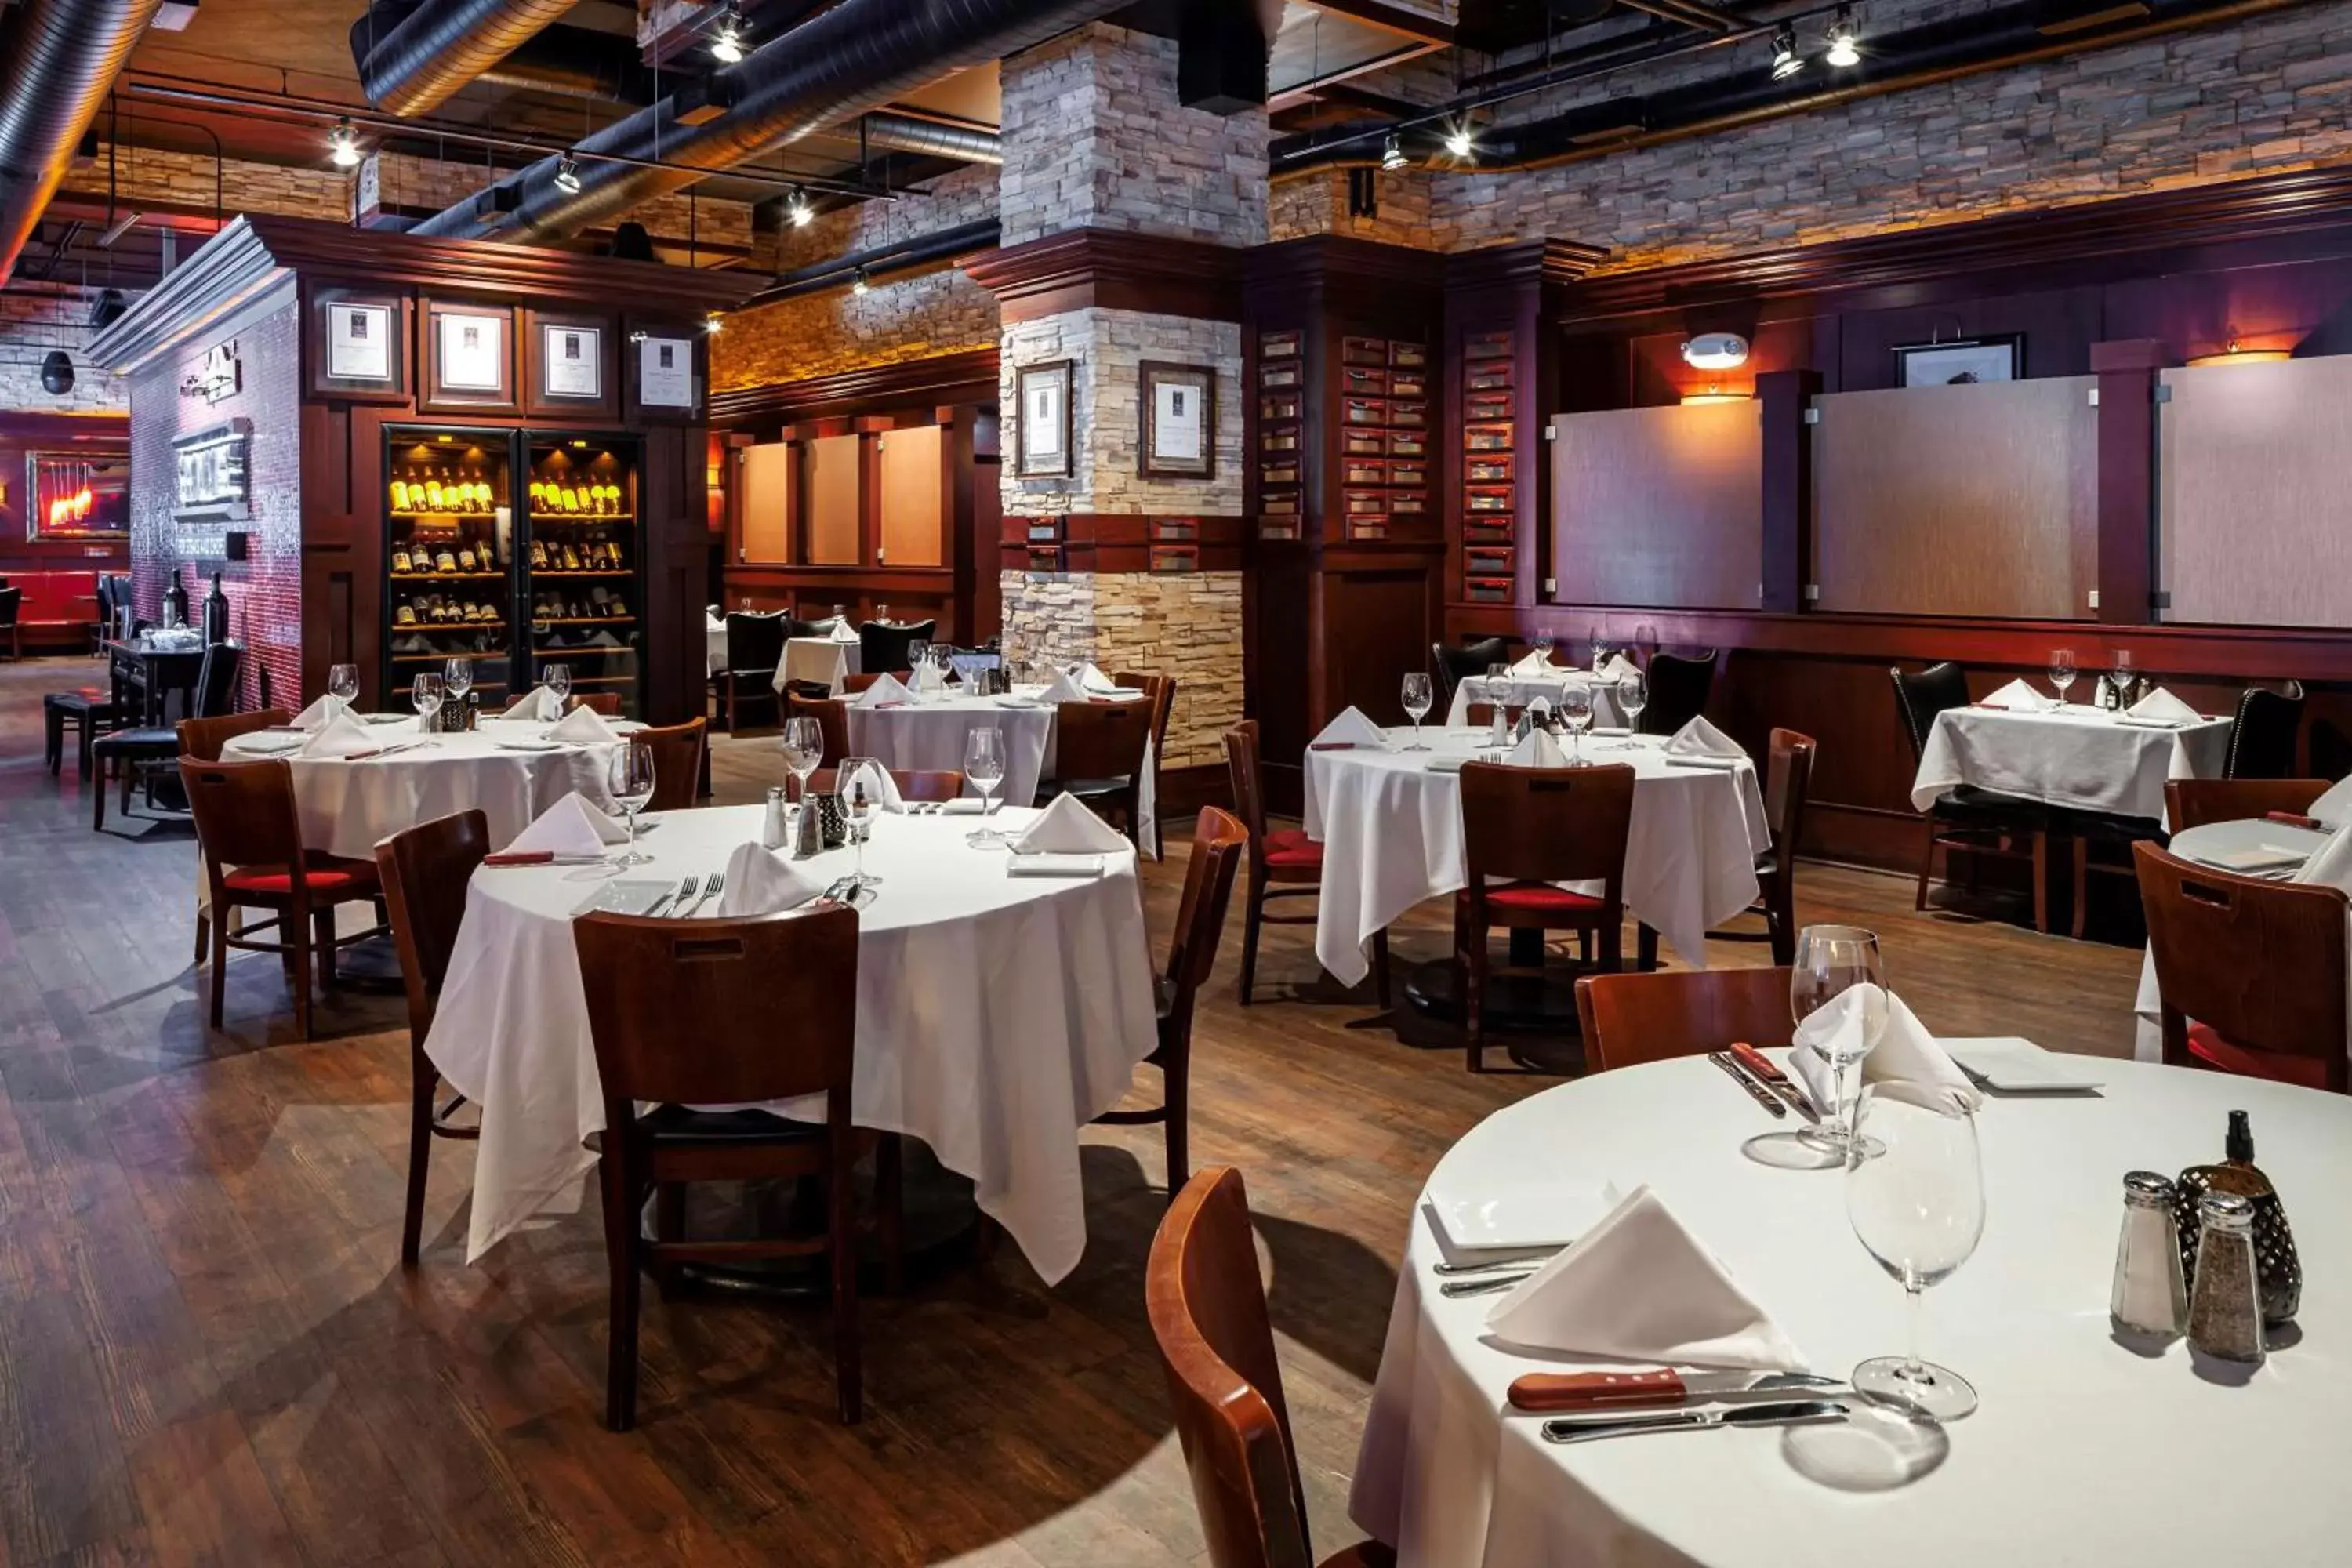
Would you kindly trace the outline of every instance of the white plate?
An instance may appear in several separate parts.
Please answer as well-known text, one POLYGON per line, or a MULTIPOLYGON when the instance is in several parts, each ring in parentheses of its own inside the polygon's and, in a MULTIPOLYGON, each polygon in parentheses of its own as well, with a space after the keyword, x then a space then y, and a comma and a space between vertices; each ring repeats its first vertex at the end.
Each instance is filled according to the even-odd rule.
POLYGON ((1433 1185, 1424 1193, 1424 1208, 1439 1238, 1450 1251, 1511 1250, 1564 1247, 1577 1239, 1617 1206, 1622 1196, 1612 1184, 1590 1185, 1519 1182, 1507 1190, 1460 1194, 1433 1185))
POLYGON ((2102 1088, 2102 1079, 2084 1076, 2072 1059, 2059 1058, 2023 1037, 1940 1038, 1938 1043, 1964 1068, 1994 1089, 2009 1093, 2057 1093, 2087 1091, 2102 1088))
POLYGON ((549 740, 514 738, 495 740, 494 744, 498 749, 516 752, 544 752, 564 749, 564 742, 549 740))
POLYGON ((605 882, 572 910, 573 918, 593 912, 615 912, 632 915, 643 915, 662 897, 676 890, 679 883, 673 879, 622 879, 605 882))

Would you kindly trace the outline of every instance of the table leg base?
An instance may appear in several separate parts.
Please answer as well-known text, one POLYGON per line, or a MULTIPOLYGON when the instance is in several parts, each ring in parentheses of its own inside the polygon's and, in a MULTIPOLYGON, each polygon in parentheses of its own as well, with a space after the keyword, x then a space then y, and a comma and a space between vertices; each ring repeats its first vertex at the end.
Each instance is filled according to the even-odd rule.
MULTIPOLYGON (((1538 976, 1496 975, 1486 984, 1485 1025, 1490 1045, 1505 1048, 1515 1062, 1536 1071, 1574 1075, 1585 1071, 1573 987, 1577 973, 1573 967, 1560 966, 1538 976)), ((1413 967, 1404 978, 1401 993, 1406 1015, 1432 1025, 1444 1026, 1446 1047, 1460 1048, 1463 1012, 1454 963, 1444 960, 1413 967)))

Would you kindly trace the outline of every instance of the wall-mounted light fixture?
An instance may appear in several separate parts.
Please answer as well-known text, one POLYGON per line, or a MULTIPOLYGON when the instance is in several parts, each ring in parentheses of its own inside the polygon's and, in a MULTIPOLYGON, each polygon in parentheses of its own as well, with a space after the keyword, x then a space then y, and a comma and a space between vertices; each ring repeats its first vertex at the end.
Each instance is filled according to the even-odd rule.
POLYGON ((1795 35, 1791 27, 1783 25, 1772 37, 1771 77, 1776 81, 1784 80, 1794 76, 1803 68, 1804 59, 1797 53, 1795 35))
POLYGON ((1680 354, 1685 363, 1698 370, 1727 370, 1744 364, 1748 358, 1749 343, 1744 336, 1734 332, 1716 331, 1696 334, 1680 346, 1680 354))
POLYGON ((2233 336, 2229 339, 2224 352, 2192 356, 2185 362, 2191 367, 2281 362, 2292 358, 2292 350, 2281 348, 2248 349, 2242 346, 2239 339, 2233 336))

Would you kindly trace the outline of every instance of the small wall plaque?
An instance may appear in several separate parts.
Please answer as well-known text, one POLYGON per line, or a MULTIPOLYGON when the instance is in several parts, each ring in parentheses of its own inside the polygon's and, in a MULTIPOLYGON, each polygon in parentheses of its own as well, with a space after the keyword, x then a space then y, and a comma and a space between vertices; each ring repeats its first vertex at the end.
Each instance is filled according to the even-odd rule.
POLYGON ((173 443, 175 460, 174 519, 182 522, 236 521, 250 519, 249 472, 250 420, 241 418, 179 438, 173 443))

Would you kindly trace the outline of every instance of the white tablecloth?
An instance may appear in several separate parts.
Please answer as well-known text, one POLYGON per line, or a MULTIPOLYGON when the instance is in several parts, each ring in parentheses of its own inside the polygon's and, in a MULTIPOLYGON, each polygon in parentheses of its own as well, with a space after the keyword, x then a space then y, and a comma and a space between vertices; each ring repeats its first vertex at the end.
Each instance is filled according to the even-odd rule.
POLYGON ((1497 684, 1485 676, 1467 677, 1459 683, 1444 722, 1450 727, 1463 728, 1468 724, 1467 710, 1472 703, 1495 701, 1498 684, 1505 707, 1523 707, 1539 696, 1556 708, 1570 683, 1590 689, 1593 695, 1595 726, 1625 727, 1628 721, 1617 700, 1615 681, 1600 682, 1590 672, 1571 671, 1563 668, 1556 676, 1515 677, 1497 684))
MULTIPOLYGON (((905 771, 963 771, 969 731, 993 726, 1003 734, 1008 770, 996 797, 1010 805, 1025 806, 1034 802, 1039 781, 1054 773, 1054 706, 1011 706, 1003 697, 937 696, 899 706, 864 708, 852 701, 847 711, 851 754, 874 758, 887 767, 905 771)), ((1150 845, 1156 811, 1156 754, 1149 743, 1137 793, 1138 840, 1150 845)), ((1034 702, 1037 687, 1015 687, 1016 701, 1034 702)), ((1113 700, 1141 700, 1141 692, 1131 692, 1113 700)))
MULTIPOLYGON (((2352 1212, 2336 1199, 2352 1183, 2352 1100, 2294 1088, 2126 1062, 2084 1061, 2106 1085, 2103 1097, 1995 1099, 1979 1116, 1988 1218, 1977 1255, 1927 1297, 1922 1353, 1963 1373, 1982 1398, 1977 1413, 1949 1426, 1947 1461, 1906 1488, 1874 1493, 1835 1491, 1794 1470, 1774 1429, 1652 1436, 1559 1447, 1541 1440, 1539 1417, 1501 1414, 1514 1376, 1575 1363, 1512 1353, 1481 1338, 1494 1297, 1444 1300, 1433 1288, 1437 1245, 1416 1213, 1356 1471, 1350 1510, 1359 1526, 1398 1547, 1403 1568, 1788 1568, 1840 1565, 2200 1568, 2206 1563, 2340 1564, 2352 1516, 2341 1458, 2352 1447, 2352 1212), (2242 1388, 2201 1379, 2182 1343, 2147 1360, 2111 1342, 2107 1307, 2125 1173, 2217 1161, 2230 1109, 2250 1110, 2259 1159, 2289 1206, 2305 1276, 2300 1346, 2283 1350, 2242 1388)), ((1779 1171, 1748 1162, 1739 1143, 1776 1125, 1705 1059, 1688 1058, 1592 1075, 1493 1115, 1439 1163, 1431 1187, 1482 1194, 1528 1184, 1650 1185, 1825 1374, 1905 1349, 1904 1295, 1853 1237, 1839 1172, 1779 1171)))
POLYGON ((1944 791, 1964 784, 2070 808, 2164 820, 2164 783, 2170 778, 2219 777, 2225 766, 2231 721, 2212 720, 2176 731, 2125 724, 2088 704, 2072 704, 2062 712, 2027 713, 1972 706, 1950 709, 1937 716, 1910 794, 1915 807, 1925 812, 1944 791))
MULTIPOLYGON (((1433 751, 1307 751, 1304 826, 1326 846, 1315 946, 1324 968, 1345 984, 1359 984, 1368 971, 1363 944, 1423 900, 1451 895, 1467 884, 1458 773, 1428 770, 1431 756, 1479 756, 1486 731, 1431 729, 1423 736, 1433 751)), ((1670 764, 1656 736, 1612 741, 1585 738, 1584 755, 1591 763, 1633 763, 1638 774, 1623 879, 1624 900, 1633 915, 1657 931, 1686 964, 1705 964, 1705 931, 1744 910, 1759 893, 1754 861, 1771 842, 1756 772, 1749 763, 1729 771, 1670 764)), ((1391 730, 1391 748, 1409 741, 1408 731, 1391 730)))
MULTIPOLYGON (((1152 971, 1131 854, 1099 880, 1007 877, 1005 854, 967 846, 970 818, 880 816, 864 859, 884 882, 862 914, 853 1112, 858 1125, 921 1138, 946 1166, 973 1179, 981 1209, 999 1221, 1049 1284, 1074 1268, 1086 1243, 1077 1129, 1118 1100, 1156 1040, 1152 971)), ((536 1215, 575 1213, 594 1159, 581 1141, 603 1126, 603 1108, 570 917, 600 883, 575 867, 479 870, 426 1050, 445 1077, 482 1108, 468 1243, 469 1260, 536 1215)), ((732 849, 759 835, 763 808, 746 805, 663 814, 643 845, 655 859, 626 875, 661 882, 721 869, 732 849)), ((850 870, 853 852, 843 848, 803 864, 825 881, 850 870)), ((796 1107, 801 1115, 822 1121, 822 1101, 796 1107)))
POLYGON ((723 620, 710 617, 706 614, 706 636, 707 670, 709 675, 715 676, 726 668, 727 647, 725 624, 723 620))
POLYGON ((828 637, 789 637, 772 682, 773 689, 782 693, 790 681, 824 684, 830 696, 843 695, 847 676, 861 673, 861 645, 855 641, 837 640, 828 637))
MULTIPOLYGON (((612 807, 606 782, 613 745, 601 743, 529 751, 501 749, 500 742, 539 741, 548 730, 546 723, 486 720, 475 732, 419 736, 415 720, 375 727, 377 737, 385 746, 423 740, 425 745, 384 757, 351 762, 289 756, 305 847, 352 858, 371 858, 375 845, 387 837, 439 817, 478 807, 485 812, 493 848, 503 847, 547 806, 575 789, 600 806, 612 807)), ((229 761, 272 754, 255 749, 284 737, 266 734, 232 740, 223 751, 229 761)))

